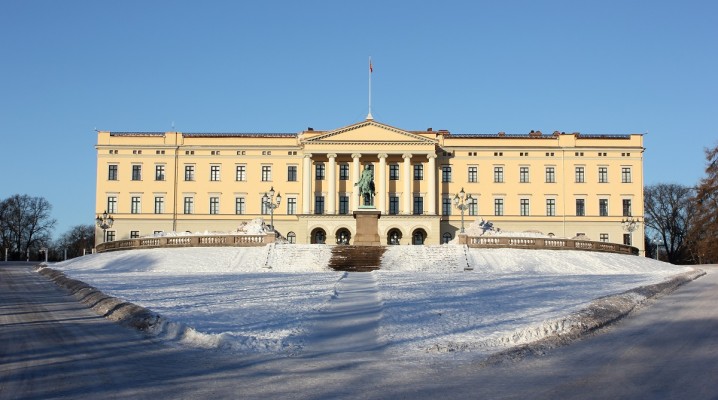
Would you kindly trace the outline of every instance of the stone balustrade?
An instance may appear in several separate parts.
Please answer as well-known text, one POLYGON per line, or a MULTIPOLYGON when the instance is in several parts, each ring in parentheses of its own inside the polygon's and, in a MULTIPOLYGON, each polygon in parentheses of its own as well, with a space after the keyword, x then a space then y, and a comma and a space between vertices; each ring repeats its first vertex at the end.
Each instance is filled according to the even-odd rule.
POLYGON ((482 237, 466 236, 463 239, 460 234, 459 242, 473 248, 524 248, 531 249, 572 250, 595 251, 616 253, 634 255, 638 255, 639 251, 636 247, 614 243, 567 239, 545 238, 519 237, 508 237, 492 236, 482 237))
POLYGON ((95 248, 98 253, 109 251, 152 248, 194 247, 243 247, 262 246, 275 242, 275 237, 272 233, 264 235, 207 235, 185 236, 157 237, 119 240, 100 244, 95 248))

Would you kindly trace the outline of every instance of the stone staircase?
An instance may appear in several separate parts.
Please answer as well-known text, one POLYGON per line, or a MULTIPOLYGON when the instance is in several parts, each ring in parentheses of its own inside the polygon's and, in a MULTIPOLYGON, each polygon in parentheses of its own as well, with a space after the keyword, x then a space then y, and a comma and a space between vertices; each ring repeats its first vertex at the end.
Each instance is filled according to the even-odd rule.
POLYGON ((342 245, 337 245, 332 248, 332 253, 329 262, 329 267, 337 271, 358 272, 369 272, 380 268, 382 256, 387 248, 380 246, 364 246, 342 245))

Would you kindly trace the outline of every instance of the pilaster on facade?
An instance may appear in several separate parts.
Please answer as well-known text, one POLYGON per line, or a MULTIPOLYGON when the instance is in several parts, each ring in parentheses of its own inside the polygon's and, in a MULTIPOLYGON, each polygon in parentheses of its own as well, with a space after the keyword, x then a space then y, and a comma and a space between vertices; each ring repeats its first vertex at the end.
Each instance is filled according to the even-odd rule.
POLYGON ((386 160, 389 154, 383 153, 378 154, 379 162, 379 173, 378 180, 379 184, 378 193, 378 202, 375 203, 376 208, 383 214, 386 214, 386 193, 387 167, 386 160))
POLYGON ((352 160, 352 172, 351 176, 352 180, 352 193, 351 204, 352 210, 358 210, 360 205, 359 194, 359 188, 353 184, 358 181, 361 173, 360 168, 360 159, 362 155, 358 153, 351 154, 352 160))
POLYGON ((437 156, 434 152, 433 154, 427 154, 428 162, 428 166, 427 170, 428 176, 428 199, 427 197, 428 208, 427 213, 430 215, 437 215, 436 208, 437 203, 436 200, 437 187, 436 176, 436 163, 435 163, 437 156))
POLYGON ((403 205, 402 214, 407 215, 412 214, 411 205, 411 198, 412 194, 411 187, 412 179, 410 179, 411 175, 411 163, 412 153, 405 153, 402 155, 403 161, 404 171, 403 175, 408 179, 403 179, 403 205))
POLYGON ((303 214, 309 214, 311 209, 311 201, 312 189, 311 185, 312 169, 312 153, 305 153, 303 160, 303 165, 302 176, 303 174, 302 189, 303 198, 302 203, 302 210, 303 214))
POLYGON ((327 155, 329 160, 328 171, 328 196, 327 213, 331 215, 336 214, 336 197, 337 193, 336 182, 336 160, 337 154, 331 153, 327 155))

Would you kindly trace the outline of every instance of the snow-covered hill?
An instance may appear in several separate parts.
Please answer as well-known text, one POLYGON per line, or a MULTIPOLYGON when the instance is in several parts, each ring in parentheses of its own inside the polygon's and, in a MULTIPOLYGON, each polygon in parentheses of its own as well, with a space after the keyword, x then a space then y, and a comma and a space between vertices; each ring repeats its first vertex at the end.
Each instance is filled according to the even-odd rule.
MULTIPOLYGON (((657 283, 689 269, 641 257, 589 252, 509 249, 467 249, 459 245, 390 247, 385 254, 381 270, 372 272, 380 301, 378 341, 388 344, 387 351, 399 354, 460 349, 481 352, 489 352, 529 339, 507 340, 520 332, 528 332, 550 321, 581 309, 594 299, 644 285, 657 283), (463 269, 467 262, 472 270, 463 269)), ((241 352, 301 352, 303 340, 313 329, 312 320, 342 294, 337 289, 344 273, 331 271, 326 267, 331 251, 330 246, 276 244, 261 248, 190 248, 134 250, 91 255, 51 265, 71 277, 88 283, 110 295, 125 299, 159 313, 166 320, 158 335, 200 347, 231 349, 241 352)))

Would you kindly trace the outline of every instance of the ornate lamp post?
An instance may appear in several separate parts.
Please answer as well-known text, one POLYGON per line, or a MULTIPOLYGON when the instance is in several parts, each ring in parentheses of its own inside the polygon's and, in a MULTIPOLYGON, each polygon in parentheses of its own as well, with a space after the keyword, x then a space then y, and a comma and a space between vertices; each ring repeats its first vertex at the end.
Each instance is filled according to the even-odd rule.
POLYGON ((640 222, 638 219, 634 219, 634 218, 630 216, 627 218, 622 219, 621 223, 624 231, 628 233, 629 235, 630 241, 632 245, 632 232, 636 230, 637 229, 640 222))
POLYGON ((464 214, 466 210, 468 210, 470 205, 465 203, 472 201, 471 194, 466 194, 463 187, 460 192, 456 194, 453 200, 455 207, 461 211, 461 228, 460 233, 463 234, 465 233, 464 224, 464 214))
POLYGON ((269 192, 265 192, 262 198, 262 203, 269 209, 270 213, 270 224, 272 231, 276 232, 273 222, 273 214, 275 209, 278 208, 281 202, 281 194, 277 193, 276 196, 276 203, 275 200, 275 191, 272 186, 269 192))
POLYGON ((114 222, 114 218, 105 211, 102 215, 98 215, 96 219, 96 222, 97 226, 103 230, 103 244, 106 240, 106 230, 112 227, 114 222))

